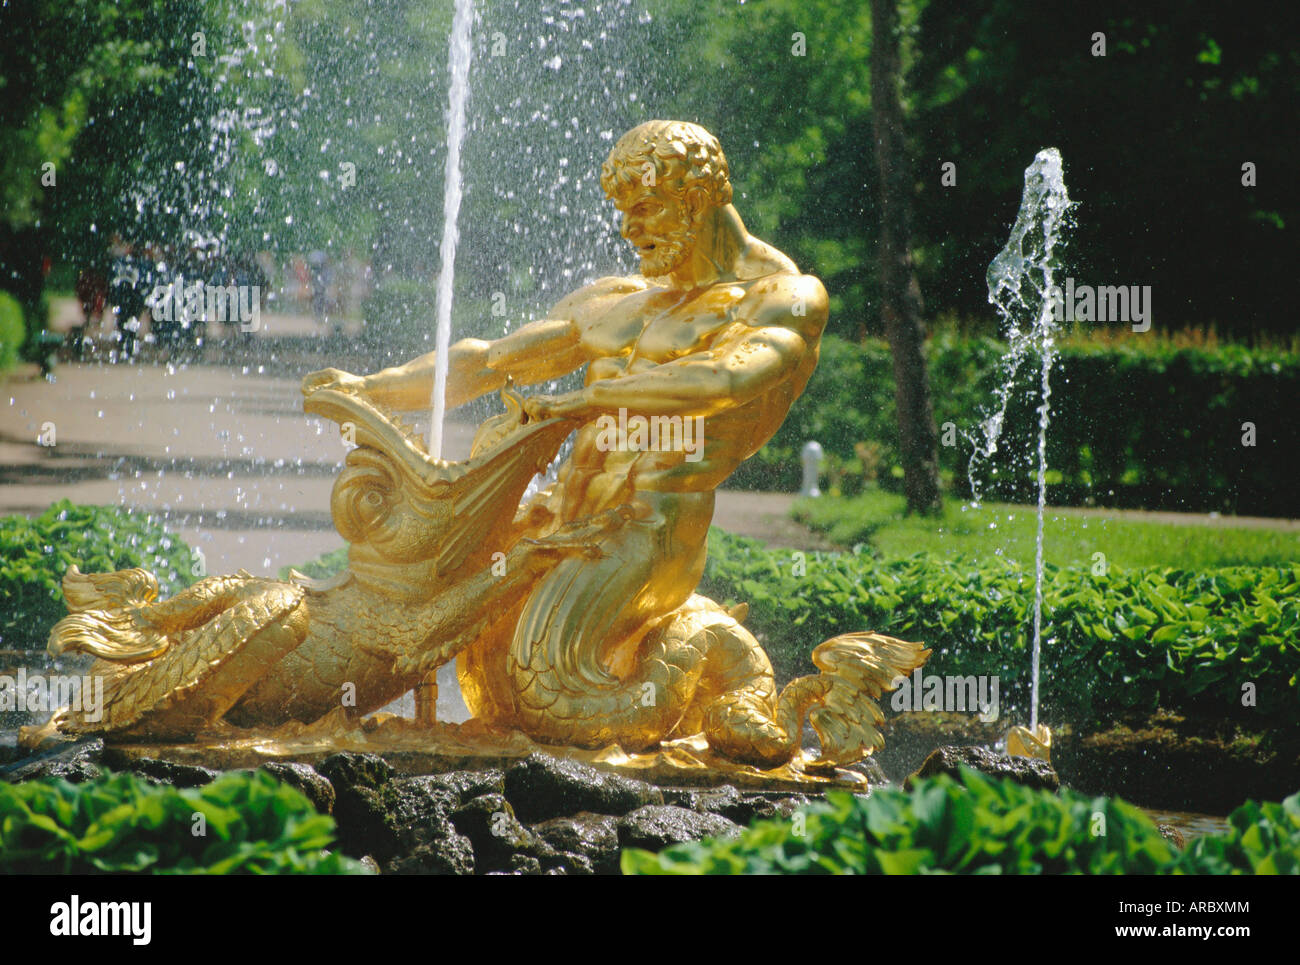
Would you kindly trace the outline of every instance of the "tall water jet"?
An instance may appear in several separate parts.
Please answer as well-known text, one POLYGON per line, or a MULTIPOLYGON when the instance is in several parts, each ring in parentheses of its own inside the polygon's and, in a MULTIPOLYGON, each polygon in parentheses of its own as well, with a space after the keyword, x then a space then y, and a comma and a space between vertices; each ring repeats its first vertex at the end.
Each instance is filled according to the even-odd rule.
POLYGON ((1057 148, 1042 149, 1025 172, 1022 201, 1007 244, 991 263, 986 276, 990 302, 998 309, 1010 345, 1002 360, 1003 380, 995 394, 997 408, 981 425, 983 439, 976 438, 969 466, 974 503, 980 503, 979 467, 997 452, 1015 379, 1029 352, 1037 351, 1041 359, 1037 449, 1037 512, 1034 615, 1032 649, 1030 738, 1037 737, 1044 563, 1044 524, 1046 493, 1046 439, 1050 418, 1050 374, 1056 355, 1056 288, 1053 276, 1058 265, 1056 250, 1070 224, 1071 203, 1064 183, 1061 156, 1057 148))
POLYGON ((457 0, 449 44, 449 70, 450 76, 447 155, 444 197, 444 226, 440 249, 441 264, 436 293, 435 378, 431 405, 432 409, 429 449, 430 456, 441 459, 448 365, 447 356, 450 343, 450 317, 453 294, 455 256, 458 237, 457 221, 462 195, 460 156, 464 136, 469 67, 471 58, 470 31, 473 14, 472 0, 457 0))

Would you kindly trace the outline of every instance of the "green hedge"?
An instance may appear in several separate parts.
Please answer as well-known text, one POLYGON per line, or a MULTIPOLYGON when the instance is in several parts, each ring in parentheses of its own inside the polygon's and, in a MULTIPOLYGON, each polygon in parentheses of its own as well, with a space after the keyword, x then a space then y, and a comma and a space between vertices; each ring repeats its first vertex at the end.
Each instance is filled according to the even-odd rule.
MULTIPOLYGON (((1197 572, 1155 567, 1124 570, 1112 566, 1102 578, 1085 568, 1046 568, 1040 710, 1048 721, 1097 722, 1120 710, 1150 711, 1161 708, 1262 722, 1262 716, 1300 725, 1300 564, 1271 567, 1224 567, 1197 572), (1243 684, 1254 684, 1257 707, 1242 707, 1243 684)), ((1001 713, 1028 717, 1033 593, 1033 570, 999 557, 977 563, 916 557, 884 563, 864 554, 810 553, 802 557, 713 529, 701 592, 723 602, 747 601, 752 609, 747 623, 766 647, 781 679, 813 671, 808 654, 822 639, 853 630, 873 630, 924 643, 933 650, 926 673, 999 676, 1001 713)))
MULTIPOLYGON (((1149 712, 1161 708, 1262 723, 1269 719, 1300 725, 1300 564, 1285 566, 1216 568, 1199 572, 1153 567, 1124 570, 1113 566, 1100 578, 1086 568, 1046 569, 1040 711, 1049 722, 1095 723, 1122 711, 1149 712), (1242 686, 1254 684, 1256 707, 1242 707, 1242 686)), ((1028 718, 1033 588, 1033 572, 1001 557, 980 563, 915 557, 886 563, 853 553, 794 553, 710 528, 707 564, 699 591, 724 603, 749 602, 747 625, 764 644, 781 682, 813 671, 810 649, 831 636, 857 630, 875 630, 923 642, 932 649, 926 673, 999 676, 1000 715, 1028 718)), ((315 578, 327 578, 347 564, 344 549, 297 567, 315 578)))
POLYGON ((290 580, 290 571, 295 569, 313 579, 323 580, 333 576, 344 569, 348 563, 348 547, 344 546, 335 550, 327 552, 314 560, 294 566, 290 565, 284 566, 278 571, 278 575, 281 580, 290 580))
POLYGON ((157 576, 163 598, 193 582, 191 548, 147 516, 112 507, 81 506, 63 499, 35 519, 19 516, 0 517, 0 647, 15 649, 44 649, 52 625, 67 614, 60 585, 65 571, 75 562, 83 572, 104 572, 140 566, 157 576))
POLYGON ((25 326, 21 303, 6 293, 0 291, 0 376, 19 361, 21 349, 26 337, 25 326))
POLYGON ((1168 842, 1144 813, 1119 798, 1090 798, 1064 789, 1058 794, 1024 787, 1010 780, 995 781, 966 769, 960 782, 946 776, 916 782, 911 792, 888 786, 861 798, 845 792, 828 792, 827 802, 804 809, 802 830, 791 820, 759 821, 736 837, 673 846, 657 854, 629 848, 620 858, 624 874, 1300 874, 1300 793, 1279 804, 1248 802, 1229 816, 1229 830, 1223 835, 1198 838, 1181 852, 1168 842))
POLYGON ((321 850, 334 846, 334 820, 317 812, 302 793, 261 771, 226 774, 202 788, 186 789, 154 785, 131 774, 111 774, 77 786, 62 780, 0 784, 0 873, 21 874, 176 873, 203 874, 343 874, 368 873, 358 861, 321 850))
MULTIPOLYGON (((1300 395, 1300 354, 1232 345, 1200 348, 1177 346, 1166 340, 1134 338, 1110 344, 1065 340, 1052 375, 1052 422, 1048 437, 1049 499, 1055 505, 1078 505, 1091 501, 1108 506, 1300 516, 1300 491, 1294 483, 1293 454, 1300 449, 1300 423, 1289 415, 1300 395), (1256 425, 1256 446, 1242 446, 1244 422, 1256 425)), ((817 370, 775 437, 732 476, 729 487, 796 491, 800 480, 799 450, 811 438, 827 449, 832 479, 849 496, 874 476, 887 488, 897 488, 901 475, 891 362, 887 344, 875 339, 859 345, 827 337, 817 370)), ((939 447, 941 470, 961 496, 970 494, 967 469, 979 417, 991 405, 1004 345, 992 339, 944 332, 927 342, 936 424, 954 423, 956 445, 939 447)), ((1008 410, 996 478, 986 472, 981 480, 985 498, 1012 501, 1032 500, 1035 490, 1038 359, 1026 359, 1008 410)))

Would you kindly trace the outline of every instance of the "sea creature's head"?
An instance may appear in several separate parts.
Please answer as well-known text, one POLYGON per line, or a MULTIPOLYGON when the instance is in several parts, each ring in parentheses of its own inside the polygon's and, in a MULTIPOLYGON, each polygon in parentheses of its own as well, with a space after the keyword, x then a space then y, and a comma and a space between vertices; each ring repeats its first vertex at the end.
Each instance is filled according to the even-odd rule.
POLYGON ((308 395, 304 409, 353 426, 358 447, 350 452, 331 495, 331 512, 337 530, 350 545, 349 566, 362 581, 407 596, 434 593, 443 580, 488 564, 495 553, 508 551, 515 534, 512 526, 522 495, 532 478, 547 466, 572 427, 561 419, 528 422, 516 395, 506 394, 508 416, 485 426, 468 461, 451 462, 429 457, 421 441, 410 429, 361 394, 323 388, 308 395))
POLYGON ((429 559, 438 551, 453 516, 450 480, 426 483, 405 473, 388 453, 362 446, 349 454, 346 465, 336 481, 331 498, 331 513, 338 532, 348 543, 369 545, 383 558, 394 563, 410 563, 429 559))

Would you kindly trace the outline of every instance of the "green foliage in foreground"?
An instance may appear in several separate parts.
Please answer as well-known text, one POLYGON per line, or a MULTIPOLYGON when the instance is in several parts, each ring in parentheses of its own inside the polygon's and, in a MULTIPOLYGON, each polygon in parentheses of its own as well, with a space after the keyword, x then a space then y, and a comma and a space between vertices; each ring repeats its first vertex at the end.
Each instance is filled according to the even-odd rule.
MULTIPOLYGON (((796 501, 793 516, 841 546, 866 545, 872 554, 885 559, 900 559, 920 553, 938 557, 961 555, 977 559, 998 556, 1030 561, 1035 554, 1036 514, 1032 506, 985 503, 976 508, 948 498, 940 519, 906 515, 904 496, 874 488, 851 498, 822 497, 796 501)), ((1128 516, 1049 508, 1044 521, 1044 548, 1047 561, 1056 565, 1093 565, 1095 553, 1102 552, 1107 564, 1123 567, 1170 566, 1192 569, 1241 565, 1284 565, 1300 562, 1300 531, 1168 523, 1128 516)))
POLYGON ((803 835, 792 820, 759 821, 736 837, 673 846, 657 854, 630 848, 620 859, 626 874, 1300 874, 1300 793, 1279 804, 1245 804, 1231 815, 1228 834, 1197 839, 1182 853, 1166 840, 1143 812, 1119 798, 1092 798, 1063 789, 1059 794, 1026 788, 1010 780, 996 781, 966 769, 960 782, 945 776, 919 781, 910 792, 889 786, 862 798, 846 792, 829 792, 826 803, 805 808, 803 835))
POLYGON ((333 843, 334 819, 317 813, 304 795, 263 772, 238 772, 225 775, 205 787, 181 790, 170 786, 155 786, 131 774, 112 774, 78 786, 62 780, 0 784, 0 873, 346 874, 367 873, 363 865, 336 852, 323 854, 333 843))
MULTIPOLYGON (((1300 562, 1289 565, 1190 570, 1156 567, 1125 570, 1113 567, 1099 577, 1088 567, 1046 568, 1041 706, 1048 718, 1085 724, 1122 710, 1149 712, 1159 707, 1220 717, 1273 715, 1300 724, 1300 562), (1242 710, 1242 684, 1253 683, 1258 706, 1242 710)), ((996 557, 978 563, 922 557, 883 562, 861 553, 808 553, 804 559, 715 529, 710 532, 709 556, 700 591, 721 602, 747 601, 752 608, 746 624, 760 637, 782 679, 813 671, 808 654, 823 639, 849 631, 874 630, 925 643, 933 650, 926 673, 999 676, 1001 712, 1028 708, 1033 595, 1033 565, 996 557)))
POLYGON ((60 585, 67 568, 75 562, 83 572, 103 572, 143 566, 158 578, 162 599, 193 582, 191 550, 178 536, 170 534, 150 517, 117 508, 76 505, 64 499, 33 520, 23 516, 0 517, 0 647, 44 649, 52 625, 67 614, 60 585))
POLYGON ((1178 866, 1190 873, 1213 874, 1300 874, 1300 792, 1279 803, 1248 801, 1229 815, 1229 831, 1222 835, 1199 837, 1190 842, 1178 866))

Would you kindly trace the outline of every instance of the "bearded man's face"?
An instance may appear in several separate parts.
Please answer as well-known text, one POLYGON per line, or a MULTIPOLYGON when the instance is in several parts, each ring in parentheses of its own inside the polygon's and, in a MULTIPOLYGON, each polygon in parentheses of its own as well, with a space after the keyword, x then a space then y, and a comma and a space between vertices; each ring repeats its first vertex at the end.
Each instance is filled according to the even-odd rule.
POLYGON ((637 250, 641 260, 641 273, 646 277, 662 276, 676 270, 685 263, 693 251, 697 230, 696 217, 682 199, 652 187, 641 186, 618 202, 618 207, 623 213, 621 233, 637 250))

